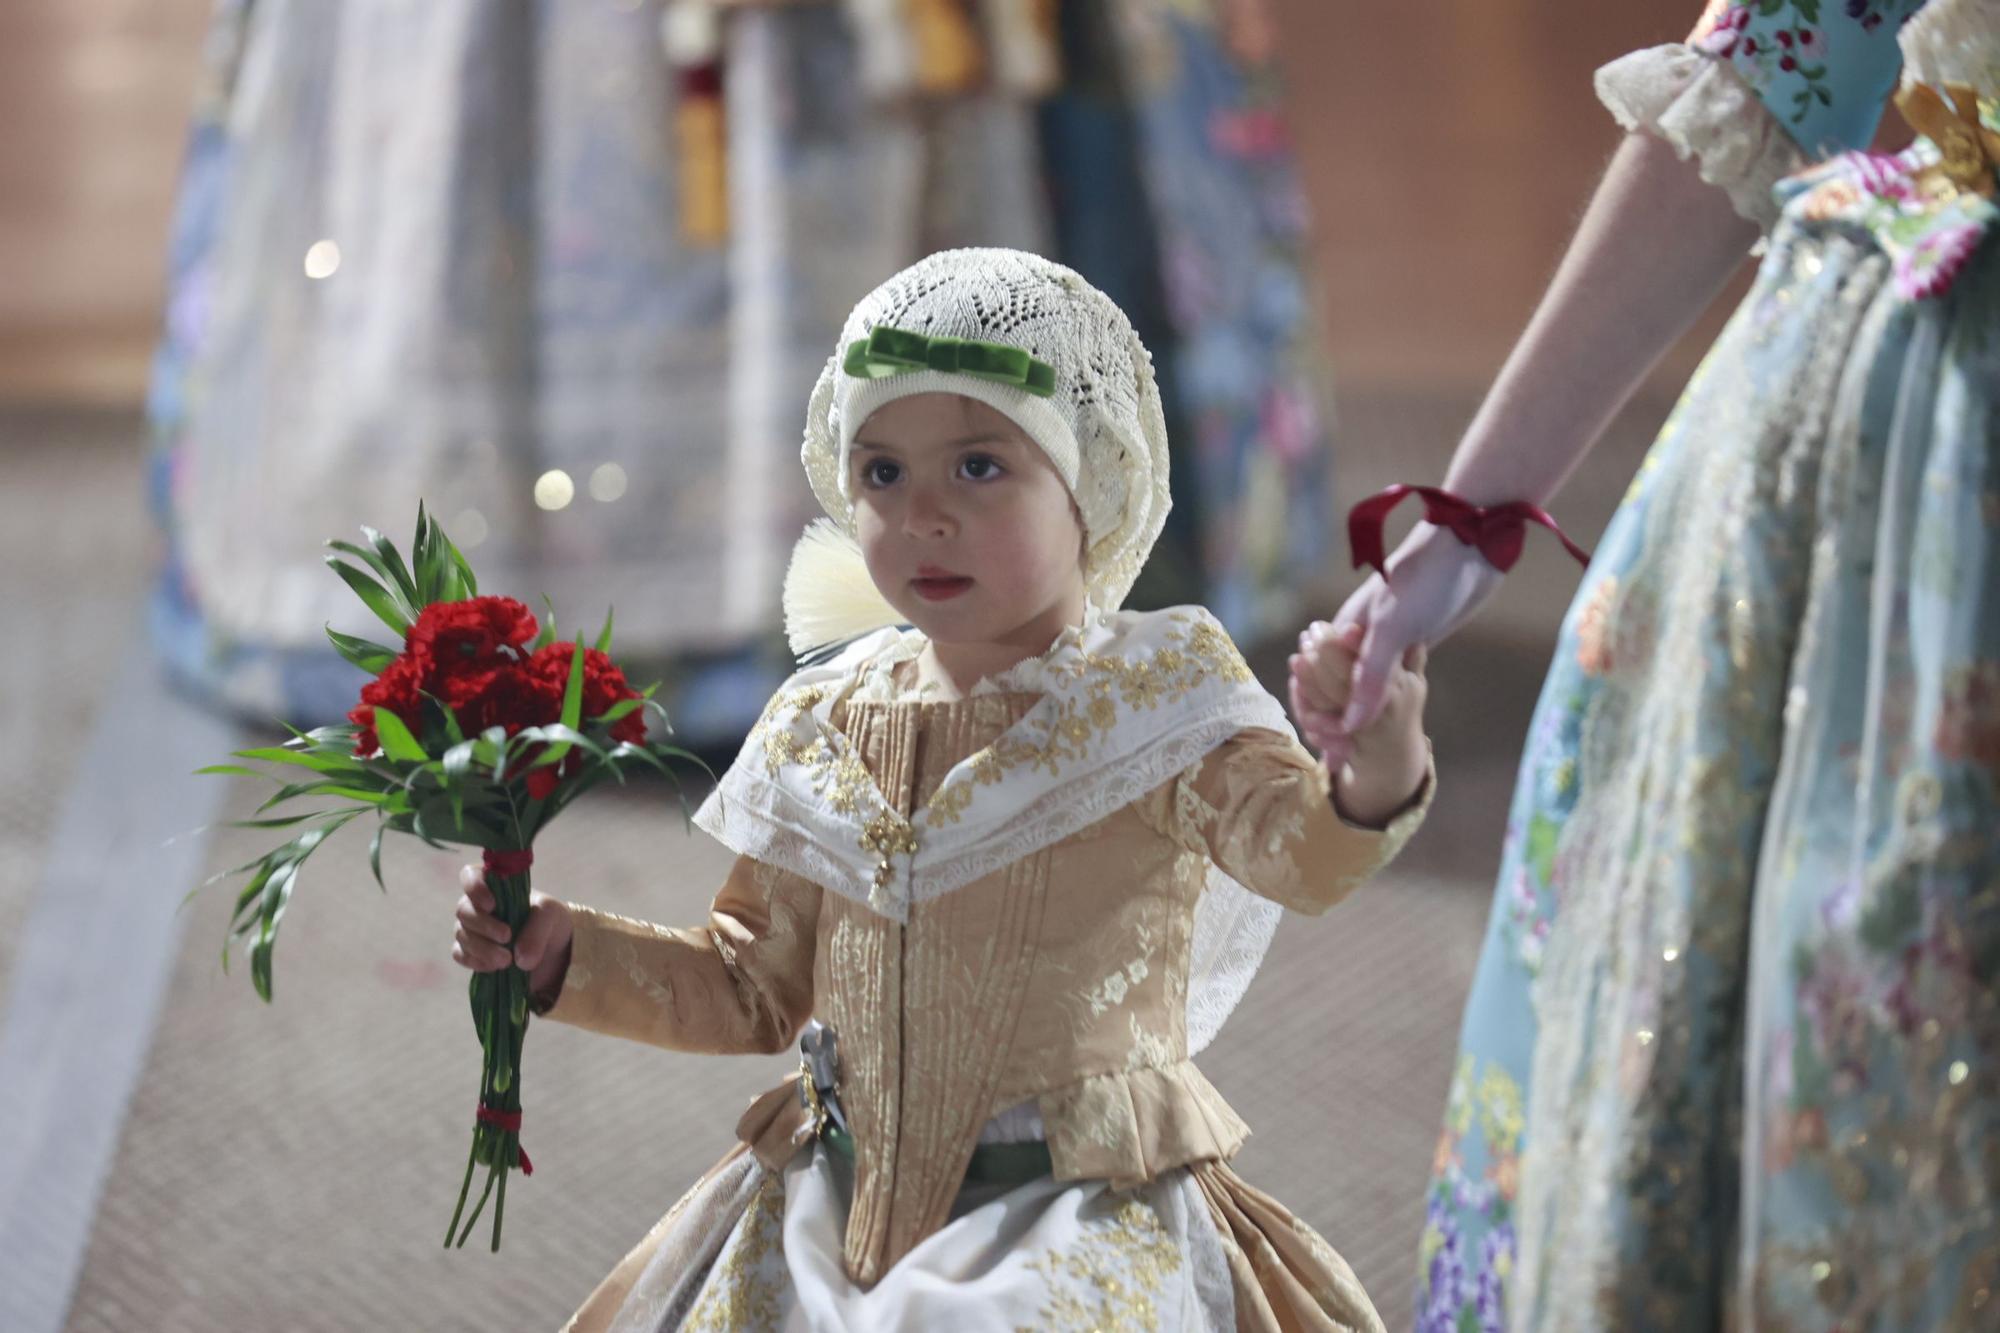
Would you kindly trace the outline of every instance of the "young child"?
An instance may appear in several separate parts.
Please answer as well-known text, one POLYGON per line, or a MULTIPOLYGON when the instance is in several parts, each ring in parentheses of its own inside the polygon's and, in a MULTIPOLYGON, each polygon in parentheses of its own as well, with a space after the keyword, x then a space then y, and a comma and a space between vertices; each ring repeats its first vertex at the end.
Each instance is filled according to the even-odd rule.
MULTIPOLYGON (((1228 1168, 1249 1131, 1192 1063, 1253 977, 1282 906, 1320 914, 1391 858, 1421 820, 1431 787, 1420 660, 1402 665, 1378 723, 1349 737, 1338 778, 1309 756, 1218 624, 1201 608, 1117 611, 1165 518, 1167 446, 1150 359, 1117 307, 1069 270, 1026 253, 973 249, 935 254, 863 299, 812 396, 802 459, 830 520, 801 543, 785 595, 795 648, 864 635, 797 675, 775 699, 696 821, 739 854, 704 928, 666 930, 538 896, 513 952, 471 867, 453 957, 475 970, 520 963, 547 1018, 682 1051, 778 1052, 806 1030, 802 1071, 751 1104, 738 1143, 588 1298, 571 1329, 944 1328, 1380 1329, 1379 1318, 1347 1265, 1320 1237, 1228 1168)), ((1340 715, 1354 644, 1313 636, 1293 660, 1295 701, 1316 730, 1340 715)))

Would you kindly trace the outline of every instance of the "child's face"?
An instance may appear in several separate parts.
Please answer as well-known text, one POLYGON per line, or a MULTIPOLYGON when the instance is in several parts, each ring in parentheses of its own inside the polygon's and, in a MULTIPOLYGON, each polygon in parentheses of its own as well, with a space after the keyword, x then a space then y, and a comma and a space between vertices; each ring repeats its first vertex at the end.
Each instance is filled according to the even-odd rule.
POLYGON ((1041 449, 1005 415, 979 401, 950 393, 924 393, 898 399, 873 412, 858 432, 849 457, 857 533, 871 577, 892 606, 931 640, 940 643, 1003 643, 1046 622, 1051 631, 1080 617, 1083 604, 1082 528, 1068 489, 1041 449))

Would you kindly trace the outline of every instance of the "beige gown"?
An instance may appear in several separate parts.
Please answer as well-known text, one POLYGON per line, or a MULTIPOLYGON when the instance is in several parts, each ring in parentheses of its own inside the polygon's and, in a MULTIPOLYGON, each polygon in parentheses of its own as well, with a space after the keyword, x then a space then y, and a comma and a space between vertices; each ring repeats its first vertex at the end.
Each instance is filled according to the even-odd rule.
MULTIPOLYGON (((596 1289, 567 1326, 578 1331, 690 1328, 1116 1328, 1381 1329, 1379 1318, 1346 1262, 1317 1234, 1227 1166, 1250 1132, 1188 1057, 1186 1008, 1192 924, 1210 861, 1255 893, 1309 915, 1327 911, 1391 858, 1421 821, 1431 791, 1383 831, 1352 826, 1335 814, 1324 770, 1288 735, 1249 729, 1106 819, 893 921, 799 876, 741 857, 720 890, 705 928, 671 929, 577 907, 571 966, 548 1018, 684 1052, 778 1052, 816 1015, 839 1034, 842 1101, 857 1144, 852 1168, 813 1138, 795 1076, 755 1101, 739 1125, 740 1144, 684 1197, 596 1289), (1054 1176, 1009 1190, 960 1184, 978 1142, 1045 1137, 1054 1176)), ((953 765, 991 743, 1038 701, 1031 693, 987 693, 944 704, 909 697, 903 670, 888 697, 842 704, 833 716, 885 796, 907 814, 922 805, 953 765)))

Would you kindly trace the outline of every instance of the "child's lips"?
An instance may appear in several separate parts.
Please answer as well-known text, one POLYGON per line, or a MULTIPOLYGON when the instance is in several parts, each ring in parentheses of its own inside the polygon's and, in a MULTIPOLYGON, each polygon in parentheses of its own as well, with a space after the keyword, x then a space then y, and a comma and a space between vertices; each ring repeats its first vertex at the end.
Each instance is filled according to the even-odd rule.
POLYGON ((953 575, 927 569, 910 581, 911 589, 927 601, 944 601, 960 596, 972 587, 974 580, 970 577, 953 575))

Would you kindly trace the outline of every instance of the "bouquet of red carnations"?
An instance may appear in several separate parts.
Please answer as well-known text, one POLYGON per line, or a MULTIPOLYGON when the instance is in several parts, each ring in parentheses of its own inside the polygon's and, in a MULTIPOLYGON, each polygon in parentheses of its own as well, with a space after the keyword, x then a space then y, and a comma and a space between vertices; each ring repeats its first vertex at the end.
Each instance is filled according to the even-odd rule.
MULTIPOLYGON (((467 561, 420 505, 411 562, 380 534, 364 527, 365 546, 332 540, 327 563, 402 641, 401 649, 328 630, 333 646, 347 661, 372 674, 346 724, 299 732, 283 745, 237 751, 234 757, 276 765, 275 773, 224 763, 199 772, 271 777, 280 788, 256 813, 309 800, 316 809, 243 821, 243 827, 303 829, 283 845, 229 874, 249 873, 230 924, 230 937, 248 943, 253 986, 269 1001, 275 937, 304 862, 328 836, 363 815, 376 816, 369 861, 379 885, 383 832, 410 832, 436 847, 451 843, 480 848, 499 917, 517 934, 528 913, 533 842, 539 831, 593 785, 640 765, 674 778, 669 759, 700 761, 686 751, 646 740, 649 714, 668 730, 652 689, 634 690, 608 655, 612 625, 609 615, 594 646, 557 640, 552 608, 543 624, 518 600, 482 595, 467 561)), ((463 1245, 497 1184, 490 1248, 499 1249, 508 1174, 533 1169, 520 1144, 520 1058, 529 1017, 528 974, 511 967, 472 975, 470 1005, 485 1057, 473 1141, 446 1245, 463 1245), (469 1218, 463 1216, 476 1167, 487 1168, 485 1186, 469 1218)))

